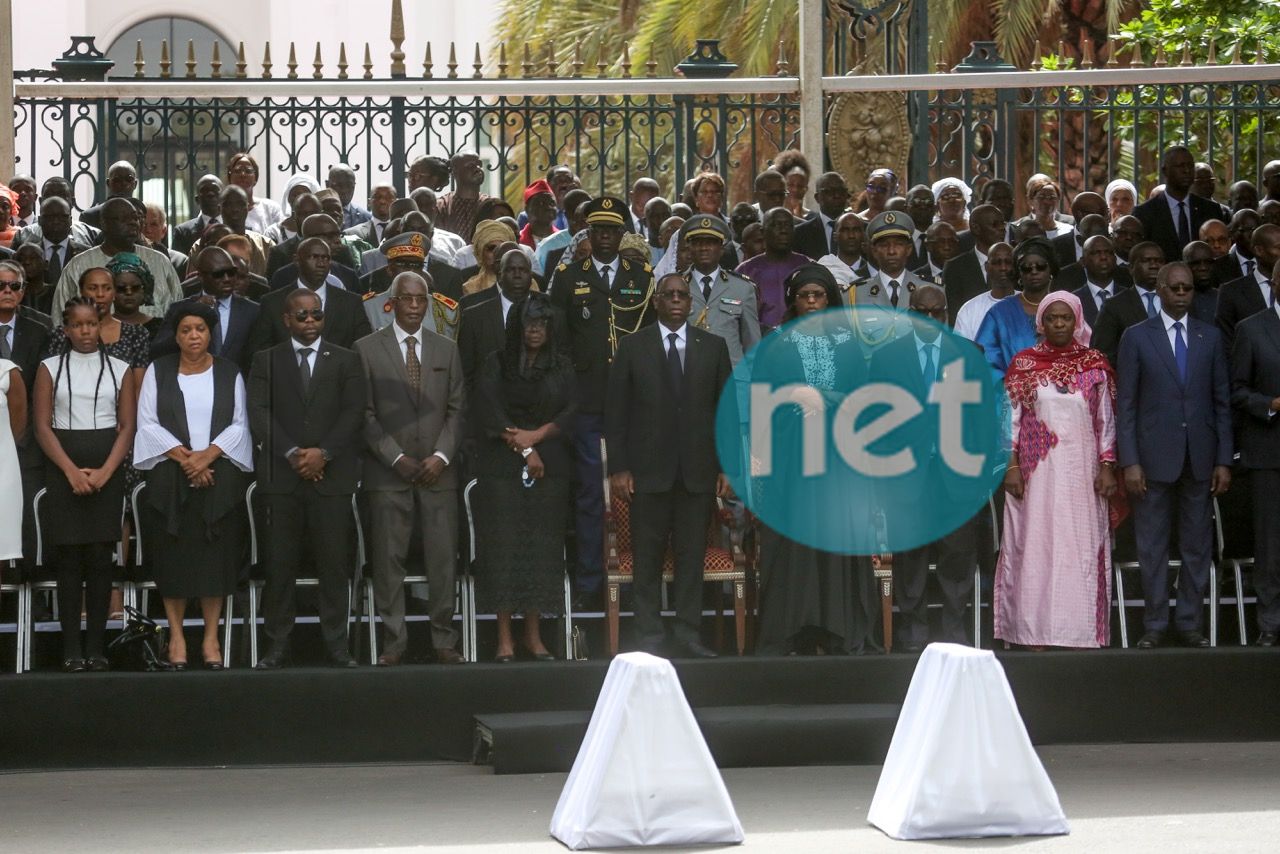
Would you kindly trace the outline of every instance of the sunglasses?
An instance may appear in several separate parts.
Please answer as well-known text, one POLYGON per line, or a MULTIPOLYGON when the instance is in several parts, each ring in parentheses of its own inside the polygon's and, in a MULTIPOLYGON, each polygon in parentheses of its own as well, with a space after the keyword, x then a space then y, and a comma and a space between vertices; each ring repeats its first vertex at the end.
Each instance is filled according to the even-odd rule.
POLYGON ((118 286, 116 290, 118 294, 133 294, 142 292, 144 289, 142 285, 130 285, 126 286, 118 286))
POLYGON ((292 316, 295 321, 300 323, 304 322, 309 318, 317 321, 321 321, 325 318, 325 313, 323 309, 313 309, 311 310, 298 310, 293 312, 292 316))
POLYGON ((23 282, 13 281, 0 281, 0 291, 6 291, 19 292, 23 290, 24 286, 23 282))
POLYGON ((237 274, 237 270, 233 267, 210 271, 209 271, 208 275, 214 279, 234 278, 237 274))
POLYGON ((1041 263, 1039 264, 1028 264, 1020 265, 1018 269, 1021 272, 1043 272, 1048 270, 1049 266, 1045 263, 1041 263))

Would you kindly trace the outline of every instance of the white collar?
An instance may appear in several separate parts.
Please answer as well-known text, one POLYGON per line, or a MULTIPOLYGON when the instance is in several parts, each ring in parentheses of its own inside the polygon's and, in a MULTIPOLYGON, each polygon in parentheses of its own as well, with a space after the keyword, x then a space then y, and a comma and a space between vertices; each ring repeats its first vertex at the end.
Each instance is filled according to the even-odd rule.
POLYGON ((693 268, 691 271, 691 276, 697 283, 702 284, 705 277, 710 276, 713 283, 719 281, 723 270, 718 266, 715 270, 710 273, 702 273, 693 268))
POLYGON ((42 236, 43 247, 46 253, 56 245, 65 249, 69 247, 71 236, 69 235, 61 241, 55 244, 42 236))
POLYGON ((1089 286, 1095 297, 1101 292, 1106 292, 1110 295, 1115 295, 1114 280, 1108 281, 1105 285, 1099 285, 1090 280, 1086 279, 1089 286))
POLYGON ((414 333, 410 333, 404 330, 397 322, 393 321, 392 326, 398 345, 403 347, 406 339, 412 335, 418 343, 421 343, 426 333, 423 327, 420 326, 418 330, 414 333))
POLYGON ((1184 331, 1189 327, 1189 314, 1184 316, 1180 321, 1177 321, 1165 312, 1162 306, 1158 311, 1158 315, 1161 319, 1164 328, 1166 332, 1170 332, 1175 322, 1181 322, 1184 331))
POLYGON ((499 287, 498 290, 498 295, 500 302, 500 306, 504 320, 504 326, 510 310, 514 304, 514 303, 505 296, 499 287))
POLYGON ((321 348, 322 337, 318 337, 311 345, 304 345, 295 339, 291 337, 290 340, 295 355, 299 353, 304 347, 309 347, 314 353, 318 354, 321 348))
POLYGON ((659 330, 661 334, 661 340, 666 343, 670 334, 674 332, 681 343, 687 340, 687 322, 678 329, 674 330, 668 328, 659 321, 655 325, 659 330))
POLYGON ((606 263, 599 260, 592 256, 591 261, 597 272, 606 267, 610 269, 611 274, 615 273, 619 269, 620 259, 620 255, 614 258, 611 262, 606 263))

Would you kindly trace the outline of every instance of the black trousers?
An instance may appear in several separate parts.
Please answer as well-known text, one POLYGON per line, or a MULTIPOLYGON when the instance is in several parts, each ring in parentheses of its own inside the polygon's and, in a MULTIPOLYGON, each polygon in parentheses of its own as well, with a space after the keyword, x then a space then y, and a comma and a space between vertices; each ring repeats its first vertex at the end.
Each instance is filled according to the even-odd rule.
POLYGON ((105 629, 108 616, 112 583, 112 543, 91 543, 55 546, 57 592, 64 658, 105 657, 105 629), (81 592, 83 587, 83 593, 86 630, 83 649, 81 643, 81 592))
POLYGON ((1198 631, 1201 624, 1213 550, 1212 505, 1209 480, 1194 480, 1189 464, 1184 466, 1180 479, 1172 483, 1147 481, 1147 494, 1141 499, 1133 500, 1134 524, 1144 595, 1144 630, 1164 632, 1169 629, 1169 551, 1173 528, 1177 525, 1179 549, 1182 565, 1178 576, 1176 609, 1172 619, 1178 632, 1198 631))
POLYGON ((1280 517, 1280 469, 1257 469, 1251 471, 1256 552, 1255 556, 1254 585, 1257 596, 1257 615, 1260 632, 1280 632, 1280 526, 1277 522, 1280 517))
POLYGON ((354 530, 350 495, 322 495, 310 483, 302 483, 293 493, 266 495, 268 525, 266 575, 262 602, 265 632, 271 649, 287 644, 296 618, 295 593, 303 542, 308 543, 315 562, 315 577, 319 579, 318 594, 319 621, 326 649, 331 652, 347 649, 348 585, 352 575, 354 530))
POLYGON ((707 534, 715 497, 710 493, 690 493, 678 481, 670 491, 658 493, 637 493, 633 495, 630 518, 634 561, 633 568, 633 600, 638 639, 642 646, 655 646, 663 640, 664 632, 661 614, 661 577, 665 554, 670 543, 674 559, 674 595, 676 619, 672 634, 677 644, 699 640, 702 598, 702 583, 707 534))
POLYGON ((894 598, 899 610, 897 625, 898 639, 904 643, 926 643, 929 638, 927 588, 929 557, 936 554, 937 578, 942 597, 941 641, 970 644, 966 627, 965 610, 973 595, 974 570, 977 563, 978 524, 982 516, 989 515, 984 506, 977 515, 935 543, 895 555, 893 566, 894 598))

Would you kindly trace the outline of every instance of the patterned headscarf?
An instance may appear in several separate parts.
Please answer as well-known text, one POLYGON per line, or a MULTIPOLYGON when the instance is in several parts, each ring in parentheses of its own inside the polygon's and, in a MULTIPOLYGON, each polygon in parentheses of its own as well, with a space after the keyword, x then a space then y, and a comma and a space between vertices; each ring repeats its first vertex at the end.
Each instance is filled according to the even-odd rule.
POLYGON ((678 273, 678 260, 680 241, 680 230, 676 229, 670 238, 665 252, 653 270, 654 282, 660 281, 664 276, 674 273, 678 273))
POLYGON ((138 276, 143 285, 144 291, 144 304, 153 306, 154 284, 154 278, 150 270, 136 253, 129 252, 118 252, 106 265, 106 269, 112 274, 113 278, 123 273, 132 273, 138 276))
POLYGON ((516 236, 506 224, 493 220, 482 220, 476 224, 473 234, 472 245, 477 262, 482 264, 483 250, 487 244, 496 240, 500 243, 505 242, 516 242, 516 236))
POLYGON ((1072 342, 1064 347, 1054 347, 1045 340, 1014 355, 1005 377, 1005 384, 1011 400, 1026 407, 1032 406, 1037 398, 1039 388, 1052 384, 1075 391, 1081 389, 1081 379, 1098 381, 1098 371, 1105 379, 1114 400, 1115 386, 1112 368, 1102 353, 1089 347, 1092 330, 1084 319, 1080 299, 1068 291, 1054 291, 1045 296, 1038 305, 1035 322, 1037 333, 1043 335, 1043 316, 1048 308, 1057 303, 1065 303, 1076 316, 1072 342))
POLYGON ((625 250, 629 249, 641 252, 647 260, 650 255, 650 248, 645 238, 640 235, 633 232, 628 232, 623 235, 619 245, 619 253, 625 250))

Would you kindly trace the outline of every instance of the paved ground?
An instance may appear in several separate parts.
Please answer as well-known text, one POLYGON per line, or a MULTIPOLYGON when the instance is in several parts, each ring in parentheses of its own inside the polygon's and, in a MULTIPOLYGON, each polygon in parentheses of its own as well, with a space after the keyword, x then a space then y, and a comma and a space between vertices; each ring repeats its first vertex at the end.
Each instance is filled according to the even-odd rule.
MULTIPOLYGON (((547 836, 549 820, 566 775, 495 776, 487 769, 464 765, 442 765, 95 771, 0 774, 0 851, 325 851, 369 849, 508 854, 566 850, 547 836)), ((724 776, 747 835, 745 850, 764 852, 908 852, 927 849, 1067 851, 1175 854, 1179 852, 1275 852, 1280 834, 1280 743, 1047 747, 1040 752, 1072 826, 1070 837, 900 843, 864 824, 880 769, 873 766, 727 770, 724 776)))

